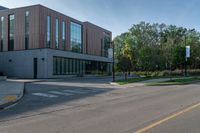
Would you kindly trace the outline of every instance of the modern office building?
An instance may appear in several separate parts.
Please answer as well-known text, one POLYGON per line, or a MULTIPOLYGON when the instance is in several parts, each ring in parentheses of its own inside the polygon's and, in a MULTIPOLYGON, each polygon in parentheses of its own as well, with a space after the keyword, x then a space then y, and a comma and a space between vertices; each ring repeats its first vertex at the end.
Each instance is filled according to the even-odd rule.
POLYGON ((0 10, 0 72, 2 72, 9 77, 28 78, 60 78, 72 75, 102 74, 108 74, 112 72, 112 58, 109 58, 110 42, 113 34, 109 31, 93 24, 89 22, 82 22, 70 17, 40 5, 33 5, 33 6, 11 9, 6 9, 0 10))

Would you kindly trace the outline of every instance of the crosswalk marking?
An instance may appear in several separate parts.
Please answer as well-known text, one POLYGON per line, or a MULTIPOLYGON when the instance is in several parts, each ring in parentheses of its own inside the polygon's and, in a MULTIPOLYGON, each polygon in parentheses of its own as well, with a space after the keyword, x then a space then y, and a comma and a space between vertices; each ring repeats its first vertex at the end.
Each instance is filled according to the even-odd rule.
POLYGON ((54 98, 59 97, 56 95, 49 94, 43 93, 32 93, 32 95, 45 97, 54 98))
POLYGON ((50 93, 59 95, 70 96, 75 94, 62 92, 56 91, 50 91, 47 93, 50 93))
POLYGON ((98 92, 102 90, 98 90, 88 89, 75 89, 78 91, 86 93, 94 92, 98 92))
POLYGON ((53 91, 54 90, 50 91, 49 91, 45 93, 32 93, 32 95, 38 96, 52 98, 56 98, 60 96, 58 95, 67 96, 71 96, 75 95, 84 94, 94 93, 102 91, 103 90, 99 90, 85 89, 77 89, 69 90, 69 89, 67 90, 53 91))
POLYGON ((78 91, 76 90, 63 90, 63 92, 72 93, 77 94, 81 94, 88 93, 88 92, 81 90, 83 91, 79 90, 78 91))

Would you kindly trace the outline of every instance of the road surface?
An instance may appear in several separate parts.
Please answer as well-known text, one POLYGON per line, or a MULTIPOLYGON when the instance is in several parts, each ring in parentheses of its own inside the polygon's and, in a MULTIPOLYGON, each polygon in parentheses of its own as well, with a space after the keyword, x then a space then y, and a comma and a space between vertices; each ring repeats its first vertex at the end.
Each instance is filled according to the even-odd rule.
POLYGON ((174 132, 179 133, 199 133, 200 129, 199 122, 200 124, 200 90, 199 83, 189 85, 177 86, 150 86, 134 85, 118 86, 109 84, 110 79, 100 79, 73 80, 30 83, 25 86, 27 91, 25 97, 16 105, 6 110, 0 112, 0 133, 135 133, 133 132, 140 133, 170 133, 174 132))

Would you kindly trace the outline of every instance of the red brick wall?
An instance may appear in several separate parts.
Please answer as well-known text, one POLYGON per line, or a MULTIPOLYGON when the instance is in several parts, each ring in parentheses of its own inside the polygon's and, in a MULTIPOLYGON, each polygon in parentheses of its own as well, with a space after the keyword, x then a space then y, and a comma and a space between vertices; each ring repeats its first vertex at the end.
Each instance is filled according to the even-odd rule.
POLYGON ((45 48, 46 46, 47 34, 46 36, 47 24, 47 15, 51 16, 51 48, 55 48, 55 19, 58 18, 59 20, 59 49, 62 50, 70 51, 70 22, 72 21, 83 25, 83 53, 93 55, 101 56, 101 40, 104 36, 103 32, 108 32, 111 37, 111 32, 104 29, 88 22, 84 22, 84 23, 72 18, 58 12, 45 7, 40 5, 35 5, 33 6, 25 7, 7 10, 4 10, 0 11, 0 17, 4 15, 4 24, 5 22, 4 31, 4 51, 7 51, 8 47, 7 39, 8 37, 8 15, 10 14, 14 14, 15 16, 14 29, 14 50, 24 50, 25 48, 25 13, 26 11, 30 11, 30 24, 29 47, 30 49, 39 48, 45 48), (62 21, 66 21, 66 44, 65 49, 62 49, 62 21))

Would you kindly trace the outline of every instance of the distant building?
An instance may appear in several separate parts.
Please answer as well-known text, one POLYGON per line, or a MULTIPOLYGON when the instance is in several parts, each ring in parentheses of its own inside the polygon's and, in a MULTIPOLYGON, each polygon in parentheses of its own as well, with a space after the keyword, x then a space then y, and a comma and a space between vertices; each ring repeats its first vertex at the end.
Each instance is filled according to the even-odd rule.
POLYGON ((111 65, 112 59, 108 58, 108 50, 110 47, 110 42, 113 34, 109 31, 93 24, 89 22, 82 22, 40 5, 35 5, 31 6, 12 9, 0 10, 0 72, 3 71, 5 75, 12 77, 27 78, 59 78, 66 77, 70 75, 102 74, 106 74, 111 73, 111 65))

